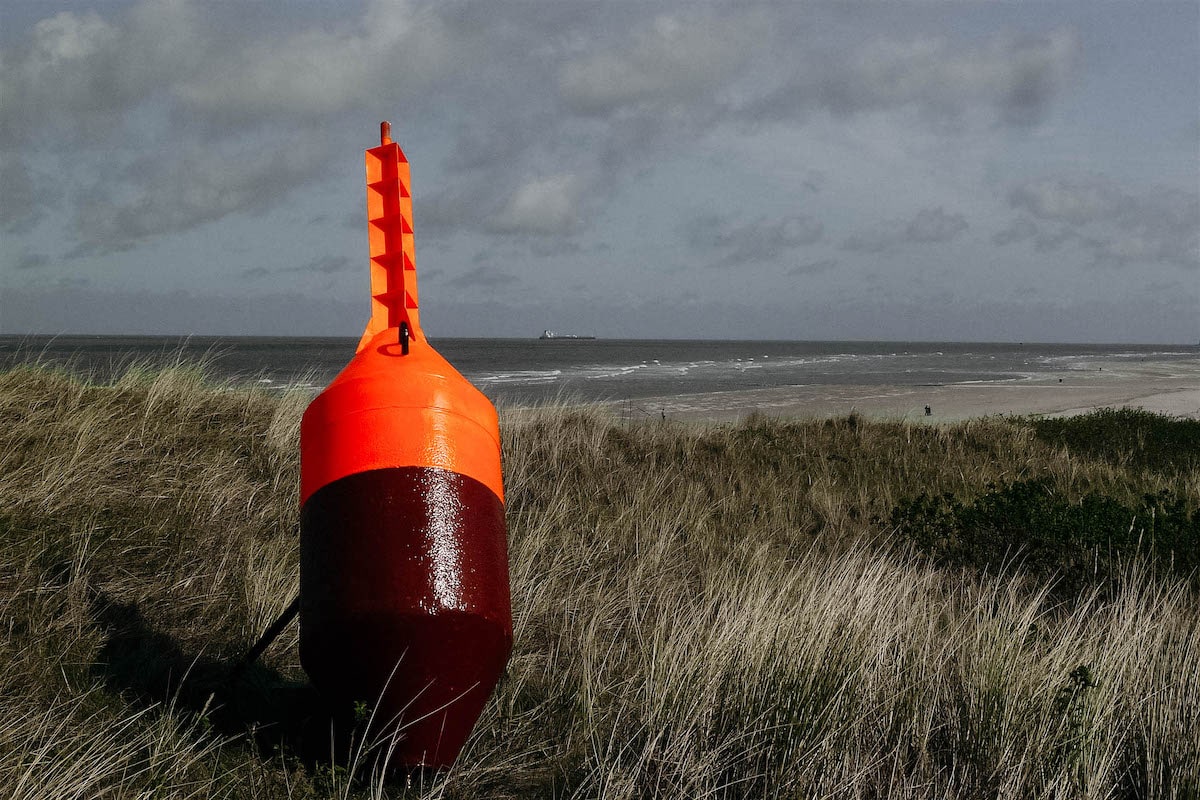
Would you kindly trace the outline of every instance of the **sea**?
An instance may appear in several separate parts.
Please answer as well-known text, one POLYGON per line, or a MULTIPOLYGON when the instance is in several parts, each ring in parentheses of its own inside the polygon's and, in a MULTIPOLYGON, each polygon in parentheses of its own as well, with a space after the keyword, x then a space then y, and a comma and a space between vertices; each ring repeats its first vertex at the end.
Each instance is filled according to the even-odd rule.
MULTIPOLYGON (((788 386, 851 385, 894 385, 935 386, 948 384, 1021 381, 1137 361, 1195 363, 1200 357, 1200 345, 1128 345, 850 341, 764 341, 509 339, 441 338, 429 342, 493 401, 508 405, 530 405, 559 400, 612 401, 788 386)), ((357 338, 322 337, 0 336, 0 369, 27 362, 56 365, 101 380, 110 380, 134 365, 162 366, 182 362, 201 362, 214 378, 275 390, 298 389, 316 392, 328 384, 354 355, 357 338)))

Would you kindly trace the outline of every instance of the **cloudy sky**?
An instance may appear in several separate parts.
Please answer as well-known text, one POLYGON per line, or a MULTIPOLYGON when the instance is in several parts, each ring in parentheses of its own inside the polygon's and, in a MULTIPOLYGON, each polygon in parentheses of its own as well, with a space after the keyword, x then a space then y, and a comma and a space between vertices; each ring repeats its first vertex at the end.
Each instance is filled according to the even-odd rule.
POLYGON ((708 4, 689 2, 276 2, 272 0, 153 0, 79 3, 5 0, 0 10, 0 332, 358 335, 369 312, 362 151, 378 143, 378 122, 388 118, 412 165, 416 244, 424 327, 436 336, 533 336, 546 327, 616 337, 1200 342, 1200 2, 823 2, 708 4))

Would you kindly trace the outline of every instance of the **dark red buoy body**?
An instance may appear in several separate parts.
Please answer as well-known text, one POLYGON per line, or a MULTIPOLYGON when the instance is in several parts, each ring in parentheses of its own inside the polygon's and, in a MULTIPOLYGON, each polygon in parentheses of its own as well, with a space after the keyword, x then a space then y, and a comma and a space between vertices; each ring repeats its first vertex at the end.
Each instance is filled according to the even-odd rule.
POLYGON ((367 703, 379 724, 396 725, 399 731, 391 761, 398 765, 440 767, 453 763, 502 673, 511 649, 512 633, 498 420, 493 405, 428 344, 419 326, 407 160, 388 134, 385 122, 382 146, 366 151, 373 313, 354 359, 307 409, 301 427, 301 661, 315 687, 337 702, 367 703))

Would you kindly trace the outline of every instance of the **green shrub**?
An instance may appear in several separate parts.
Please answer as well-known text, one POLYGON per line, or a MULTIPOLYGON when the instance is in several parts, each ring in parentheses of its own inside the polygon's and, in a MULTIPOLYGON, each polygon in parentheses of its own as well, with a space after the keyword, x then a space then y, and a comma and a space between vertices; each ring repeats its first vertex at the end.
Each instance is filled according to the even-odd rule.
POLYGON ((896 505, 889 522, 900 534, 942 564, 971 567, 990 573, 1015 563, 1041 578, 1060 576, 1060 588, 1074 590, 1113 580, 1134 556, 1147 556, 1156 567, 1185 576, 1193 575, 1200 566, 1200 517, 1170 490, 1146 495, 1132 507, 1092 491, 1074 503, 1055 490, 1047 479, 1034 479, 996 487, 967 503, 948 493, 935 497, 924 494, 896 505))
POLYGON ((1138 409, 1123 408, 1119 409, 1102 409, 1075 417, 1034 419, 1031 423, 1038 438, 1048 443, 1064 446, 1073 453, 1103 460, 1115 465, 1169 472, 1182 472, 1200 467, 1200 420, 1168 417, 1138 409))

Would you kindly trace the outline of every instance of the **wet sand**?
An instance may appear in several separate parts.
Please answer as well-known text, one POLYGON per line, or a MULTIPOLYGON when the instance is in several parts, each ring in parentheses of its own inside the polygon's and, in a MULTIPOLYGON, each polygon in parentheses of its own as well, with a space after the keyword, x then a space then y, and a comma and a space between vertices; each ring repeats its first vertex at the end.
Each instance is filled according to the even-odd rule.
POLYGON ((872 418, 938 423, 992 415, 1071 415, 1106 407, 1136 407, 1173 416, 1200 418, 1200 359, 1177 361, 1100 362, 1088 370, 1068 370, 1022 380, 906 386, 808 385, 641 399, 609 404, 618 413, 635 418, 664 418, 685 421, 734 422, 754 413, 778 417, 805 418, 843 416, 853 412, 872 418))

